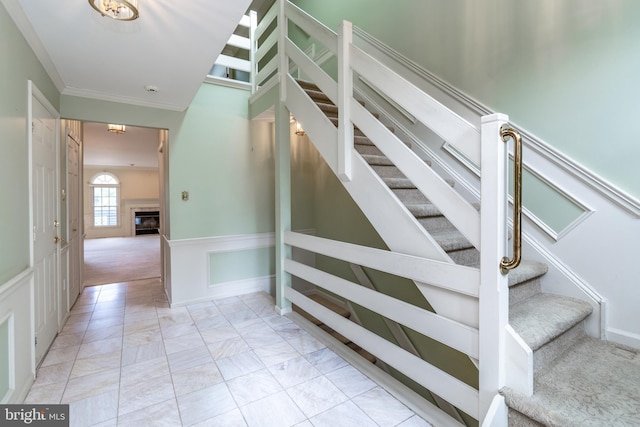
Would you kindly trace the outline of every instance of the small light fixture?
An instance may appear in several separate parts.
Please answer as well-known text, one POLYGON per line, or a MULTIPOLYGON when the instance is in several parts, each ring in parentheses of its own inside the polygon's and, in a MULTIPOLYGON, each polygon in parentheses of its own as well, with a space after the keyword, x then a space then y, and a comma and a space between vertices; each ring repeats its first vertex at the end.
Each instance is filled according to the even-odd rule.
POLYGON ((122 21, 133 21, 139 17, 138 7, 138 0, 88 0, 91 7, 97 11, 103 16, 122 21))
POLYGON ((113 133, 120 134, 125 133, 126 129, 125 125, 113 124, 108 124, 108 131, 113 133))
POLYGON ((306 133, 301 124, 296 119, 295 121, 295 134, 299 136, 303 136, 307 134, 306 133))

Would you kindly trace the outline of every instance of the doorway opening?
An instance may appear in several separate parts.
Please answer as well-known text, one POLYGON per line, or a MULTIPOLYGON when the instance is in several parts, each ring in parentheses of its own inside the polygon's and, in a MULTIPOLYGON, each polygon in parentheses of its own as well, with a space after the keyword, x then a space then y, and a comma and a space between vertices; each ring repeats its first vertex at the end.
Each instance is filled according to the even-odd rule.
POLYGON ((107 123, 83 122, 82 202, 81 211, 84 225, 82 238, 83 244, 83 264, 82 277, 83 287, 135 281, 162 277, 162 258, 161 243, 164 205, 162 187, 164 176, 162 149, 167 130, 126 125, 113 132, 107 123))

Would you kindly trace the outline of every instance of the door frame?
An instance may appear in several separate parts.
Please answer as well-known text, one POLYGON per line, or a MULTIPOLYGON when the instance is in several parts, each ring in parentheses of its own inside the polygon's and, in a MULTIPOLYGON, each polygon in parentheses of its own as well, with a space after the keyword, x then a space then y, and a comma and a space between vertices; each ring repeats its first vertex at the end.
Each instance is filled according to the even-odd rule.
MULTIPOLYGON (((55 144, 56 148, 55 171, 55 209, 57 220, 59 221, 61 211, 60 194, 60 115, 58 111, 38 88, 32 80, 28 80, 27 119, 28 154, 29 194, 29 266, 34 269, 35 263, 34 218, 34 193, 33 170, 33 138, 32 125, 34 118, 33 109, 34 107, 33 102, 35 98, 51 115, 54 119, 55 123, 55 144)), ((60 309, 62 295, 60 291, 60 280, 61 268, 60 270, 61 244, 56 244, 56 262, 54 282, 57 307, 60 309)), ((30 334, 33 345, 32 369, 35 373, 36 364, 35 333, 35 323, 32 323, 30 334)), ((32 319, 35 319, 35 291, 32 284, 32 319)), ((60 312, 56 317, 56 332, 60 333, 60 312)), ((52 343, 46 343, 47 347, 52 343)))
POLYGON ((84 286, 82 274, 84 259, 83 255, 84 251, 83 245, 84 239, 84 225, 83 208, 84 204, 83 179, 83 145, 81 137, 67 126, 64 131, 65 140, 64 145, 66 152, 64 161, 65 171, 65 176, 64 180, 65 184, 66 198, 64 201, 66 212, 66 236, 67 244, 71 245, 71 235, 74 231, 69 229, 71 228, 70 213, 74 210, 78 218, 77 231, 76 229, 78 242, 77 252, 74 253, 73 248, 69 247, 69 262, 73 256, 77 267, 78 295, 75 295, 76 299, 71 302, 71 282, 69 282, 67 298, 67 306, 69 311, 83 291, 84 286), (68 177, 69 165, 69 140, 78 145, 78 173, 77 192, 74 206, 71 202, 70 193, 71 191, 68 177))

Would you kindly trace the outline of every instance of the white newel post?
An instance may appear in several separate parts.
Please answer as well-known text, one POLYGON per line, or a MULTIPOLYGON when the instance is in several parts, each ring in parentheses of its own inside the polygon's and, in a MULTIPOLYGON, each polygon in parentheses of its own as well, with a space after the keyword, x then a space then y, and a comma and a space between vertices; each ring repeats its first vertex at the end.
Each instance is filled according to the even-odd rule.
POLYGON ((505 383, 505 328, 508 322, 508 278, 500 270, 500 260, 507 255, 507 187, 508 155, 507 144, 500 138, 500 127, 508 121, 508 116, 500 113, 482 117, 481 126, 481 237, 480 257, 479 328, 480 341, 479 348, 479 413, 481 425, 506 426, 506 407, 500 397, 492 407, 491 405, 499 390, 505 383))
POLYGON ((344 20, 339 27, 338 36, 338 143, 338 176, 343 181, 351 181, 352 175, 352 159, 354 128, 351 121, 350 106, 353 95, 353 73, 350 64, 351 60, 350 56, 353 33, 352 23, 344 20))

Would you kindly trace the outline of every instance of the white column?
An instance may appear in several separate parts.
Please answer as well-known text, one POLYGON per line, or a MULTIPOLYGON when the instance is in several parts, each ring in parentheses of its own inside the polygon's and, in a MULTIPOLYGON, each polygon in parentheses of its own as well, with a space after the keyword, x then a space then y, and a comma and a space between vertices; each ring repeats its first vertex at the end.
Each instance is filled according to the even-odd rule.
POLYGON ((353 94, 353 74, 350 64, 350 47, 352 42, 353 34, 352 23, 348 21, 343 21, 339 27, 338 36, 338 136, 338 176, 343 181, 351 181, 352 177, 352 159, 354 128, 351 119, 351 111, 350 107, 353 94))
POLYGON ((291 302, 285 298, 285 288, 291 286, 291 276, 284 269, 284 260, 291 257, 291 247, 284 244, 284 233, 291 230, 291 174, 290 151, 290 125, 289 112, 283 102, 277 102, 275 106, 275 209, 275 241, 276 301, 276 311, 281 314, 291 313, 291 302))
MULTIPOLYGON (((479 332, 480 336, 479 353, 479 396, 480 400, 479 419, 482 423, 498 391, 505 383, 505 328, 508 322, 508 285, 507 276, 501 274, 499 263, 503 256, 507 255, 507 232, 506 228, 507 210, 507 147, 500 137, 500 127, 508 121, 508 116, 501 114, 494 114, 482 117, 481 138, 481 227, 480 264, 481 275, 479 305, 479 332)), ((494 425, 506 425, 506 420, 494 420, 494 425)))

